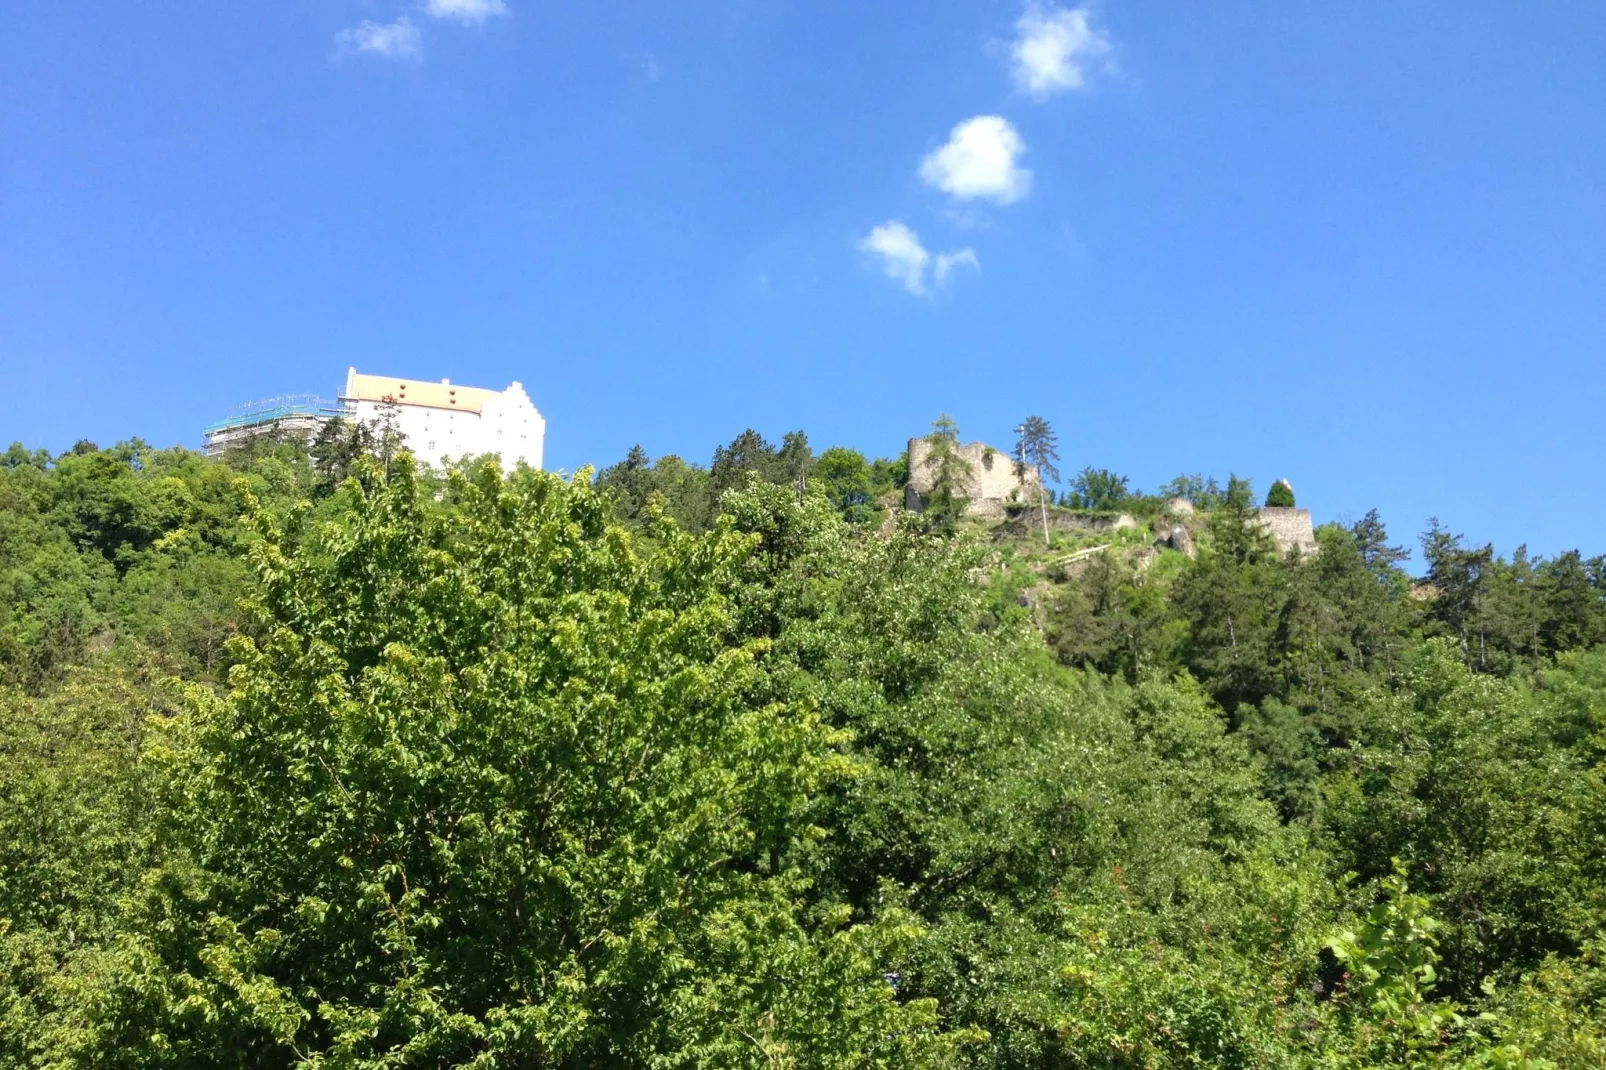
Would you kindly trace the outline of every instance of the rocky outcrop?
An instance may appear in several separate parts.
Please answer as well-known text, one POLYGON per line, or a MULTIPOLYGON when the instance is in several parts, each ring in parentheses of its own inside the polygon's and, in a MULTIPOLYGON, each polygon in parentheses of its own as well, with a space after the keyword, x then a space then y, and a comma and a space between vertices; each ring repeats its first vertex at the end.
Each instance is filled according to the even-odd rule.
POLYGON ((1183 553, 1191 559, 1197 557, 1197 549, 1189 529, 1183 524, 1162 519, 1157 525, 1159 536, 1156 541, 1156 546, 1163 546, 1183 553))

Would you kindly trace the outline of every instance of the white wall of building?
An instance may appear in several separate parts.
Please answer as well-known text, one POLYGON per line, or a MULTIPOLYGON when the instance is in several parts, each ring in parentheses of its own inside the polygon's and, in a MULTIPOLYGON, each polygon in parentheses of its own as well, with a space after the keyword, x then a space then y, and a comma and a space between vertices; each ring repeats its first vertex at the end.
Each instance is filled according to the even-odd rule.
MULTIPOLYGON (((520 462, 539 470, 543 463, 545 422, 520 383, 515 382, 502 392, 486 391, 478 412, 403 401, 394 401, 395 423, 408 448, 420 462, 438 466, 472 456, 493 453, 499 455, 504 470, 510 470, 520 462)), ((385 400, 351 396, 348 388, 347 407, 353 419, 373 427, 381 423, 389 405, 385 400)))
POLYGON ((485 402, 481 409, 479 431, 481 446, 479 452, 495 452, 502 456, 505 469, 521 461, 534 469, 542 469, 544 449, 545 422, 520 383, 515 381, 507 389, 485 402))

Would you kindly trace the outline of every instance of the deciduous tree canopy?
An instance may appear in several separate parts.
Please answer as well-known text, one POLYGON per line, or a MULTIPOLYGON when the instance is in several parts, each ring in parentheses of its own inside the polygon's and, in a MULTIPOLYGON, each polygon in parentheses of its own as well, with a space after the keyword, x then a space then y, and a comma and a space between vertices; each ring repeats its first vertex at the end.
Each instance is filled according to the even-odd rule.
POLYGON ((1075 493, 1140 511, 1189 496, 1197 556, 1106 540, 1085 552, 983 534, 961 516, 888 519, 908 465, 744 432, 707 469, 635 448, 620 465, 569 479, 473 461, 450 473, 424 472, 346 429, 306 450, 263 442, 219 460, 132 443, 53 456, 14 445, 0 468, 0 1064, 37 1067, 748 1066, 1192 1067, 1591 1066, 1606 1060, 1606 775, 1606 566, 1577 554, 1505 559, 1433 524, 1425 537, 1426 580, 1408 576, 1379 516, 1320 529, 1314 557, 1282 556, 1256 521, 1247 482, 1184 477, 1149 498, 1093 468, 1075 493))

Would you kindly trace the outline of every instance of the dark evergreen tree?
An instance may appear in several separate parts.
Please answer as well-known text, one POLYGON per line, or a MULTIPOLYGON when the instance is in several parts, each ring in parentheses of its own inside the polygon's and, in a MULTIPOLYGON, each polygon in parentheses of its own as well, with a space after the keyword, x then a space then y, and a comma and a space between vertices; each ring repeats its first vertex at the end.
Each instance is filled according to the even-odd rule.
POLYGON ((710 492, 715 502, 727 491, 745 486, 750 477, 768 478, 774 470, 777 451, 758 431, 749 428, 734 438, 730 444, 716 448, 710 470, 710 492))
POLYGON ((1224 502, 1209 518, 1210 543, 1178 578, 1171 597, 1178 613, 1189 626, 1181 647, 1185 664, 1200 678, 1205 680, 1222 708, 1235 716, 1240 704, 1254 705, 1277 690, 1280 671, 1276 639, 1281 621, 1285 589, 1285 575, 1273 541, 1257 521, 1248 482, 1231 476, 1224 502))
POLYGON ((1061 663, 1124 678, 1135 684, 1146 671, 1164 667, 1169 653, 1164 647, 1164 629, 1171 612, 1159 587, 1145 584, 1113 552, 1094 556, 1067 584, 1048 609, 1047 637, 1061 663))
POLYGON ((1401 573, 1394 567, 1411 556, 1409 549, 1388 544, 1387 530, 1377 510, 1373 508, 1351 528, 1351 533, 1367 568, 1373 572, 1381 582, 1392 583, 1401 573))
POLYGON ((764 475, 770 482, 802 489, 811 473, 815 460, 805 432, 799 430, 785 433, 779 449, 764 475))
POLYGON ((330 494, 353 474, 358 457, 376 456, 376 445, 372 430, 365 423, 337 417, 326 422, 321 426, 310 447, 311 463, 316 476, 318 493, 323 496, 330 494))
POLYGON ((648 455, 640 443, 632 446, 624 460, 601 471, 595 481, 597 488, 612 500, 618 517, 630 523, 638 522, 644 517, 648 500, 656 488, 655 474, 652 469, 648 455))
POLYGON ((1458 639, 1463 657, 1469 665, 1480 668, 1488 667, 1487 643, 1480 626, 1494 554, 1490 545, 1475 549, 1464 547, 1462 535, 1452 533, 1442 526, 1437 517, 1433 517, 1422 537, 1424 559, 1428 566, 1427 579, 1435 595, 1430 602, 1429 616, 1441 634, 1452 634, 1458 639))
POLYGON ((1586 562, 1577 550, 1570 550, 1541 566, 1539 584, 1542 607, 1541 639, 1545 650, 1553 654, 1566 651, 1587 649, 1606 642, 1606 558, 1597 558, 1586 562))

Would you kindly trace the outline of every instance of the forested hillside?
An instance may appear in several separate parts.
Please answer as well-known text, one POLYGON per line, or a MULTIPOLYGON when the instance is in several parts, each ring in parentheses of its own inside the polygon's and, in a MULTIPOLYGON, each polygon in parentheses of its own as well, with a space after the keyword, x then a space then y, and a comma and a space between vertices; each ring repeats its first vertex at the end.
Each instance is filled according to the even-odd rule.
POLYGON ((974 520, 951 494, 920 515, 899 510, 908 461, 812 448, 800 432, 775 446, 749 430, 702 465, 644 454, 568 478, 482 462, 421 473, 404 453, 266 443, 221 459, 130 443, 52 455, 15 446, 0 459, 0 1065, 48 1067, 1133 1067, 1606 1066, 1606 561, 1500 555, 1431 523, 1416 574, 1378 516, 1318 529, 1316 555, 1282 555, 1259 524, 1250 484, 1185 476, 1147 495, 1109 471, 1085 468, 1055 502, 1020 500, 1001 521, 974 520))

